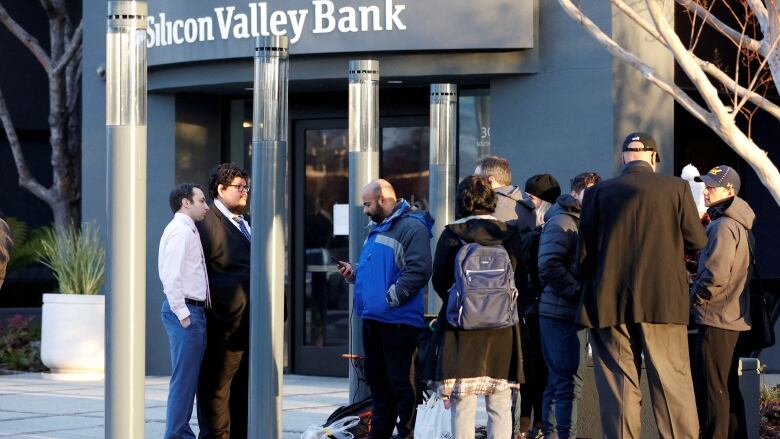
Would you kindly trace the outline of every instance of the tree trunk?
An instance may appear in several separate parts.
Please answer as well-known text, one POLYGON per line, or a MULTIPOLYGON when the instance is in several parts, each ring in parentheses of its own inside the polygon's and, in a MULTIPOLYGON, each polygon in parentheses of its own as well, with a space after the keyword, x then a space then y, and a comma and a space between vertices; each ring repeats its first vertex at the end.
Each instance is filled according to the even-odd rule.
POLYGON ((0 122, 6 133, 19 177, 19 185, 47 203, 53 214, 55 227, 59 231, 77 223, 79 214, 80 182, 80 134, 78 100, 80 89, 83 21, 73 30, 64 1, 53 2, 46 0, 40 1, 48 19, 50 44, 48 54, 38 41, 10 16, 0 0, 0 21, 35 57, 47 75, 48 81, 49 103, 48 119, 49 127, 49 141, 51 148, 52 183, 50 187, 43 187, 28 169, 21 142, 16 133, 9 109, 0 88, 0 122))
POLYGON ((71 203, 60 198, 53 202, 50 206, 53 212, 55 229, 60 233, 65 230, 69 226, 74 225, 74 217, 71 205, 71 203))

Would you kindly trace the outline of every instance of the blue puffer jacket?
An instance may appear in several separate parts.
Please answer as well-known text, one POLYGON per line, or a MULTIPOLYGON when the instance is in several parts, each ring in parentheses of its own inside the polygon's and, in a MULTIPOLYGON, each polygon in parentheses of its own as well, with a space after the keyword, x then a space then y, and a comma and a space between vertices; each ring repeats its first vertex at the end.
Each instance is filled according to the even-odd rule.
POLYGON ((356 271, 355 286, 355 310, 362 318, 396 324, 406 324, 418 327, 424 326, 423 317, 424 307, 422 290, 427 284, 432 272, 432 262, 430 246, 431 230, 434 221, 427 212, 412 209, 406 200, 400 199, 396 205, 393 213, 380 224, 369 223, 370 231, 362 249, 356 271), (400 305, 393 307, 387 303, 387 294, 391 287, 395 289, 400 305))

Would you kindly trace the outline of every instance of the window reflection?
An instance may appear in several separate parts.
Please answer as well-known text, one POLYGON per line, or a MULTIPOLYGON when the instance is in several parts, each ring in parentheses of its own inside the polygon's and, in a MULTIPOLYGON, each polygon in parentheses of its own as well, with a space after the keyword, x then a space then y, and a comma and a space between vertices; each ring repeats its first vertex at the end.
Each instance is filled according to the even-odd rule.
POLYGON ((429 180, 429 144, 430 140, 429 127, 425 126, 412 126, 410 127, 386 127, 382 129, 382 177, 391 182, 399 198, 403 198, 413 204, 418 202, 421 207, 427 210, 428 204, 429 180))
POLYGON ((459 159, 458 175, 459 179, 472 174, 477 160, 482 157, 490 154, 491 146, 490 96, 488 89, 480 89, 476 90, 463 90, 459 96, 458 117, 459 145, 458 149, 459 159))
POLYGON ((347 236, 333 236, 333 205, 348 203, 348 178, 347 129, 305 130, 305 135, 304 242, 305 250, 304 345, 321 346, 344 345, 348 343, 348 285, 338 273, 331 259, 348 260, 349 253, 347 236))

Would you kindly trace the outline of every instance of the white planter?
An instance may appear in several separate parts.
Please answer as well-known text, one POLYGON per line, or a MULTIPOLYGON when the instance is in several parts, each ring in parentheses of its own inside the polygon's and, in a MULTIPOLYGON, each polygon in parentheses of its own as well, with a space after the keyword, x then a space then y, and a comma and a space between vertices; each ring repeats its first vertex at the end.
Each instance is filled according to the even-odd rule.
POLYGON ((43 299, 41 331, 41 361, 55 374, 84 374, 92 376, 104 374, 105 357, 105 295, 84 295, 44 294, 43 299))

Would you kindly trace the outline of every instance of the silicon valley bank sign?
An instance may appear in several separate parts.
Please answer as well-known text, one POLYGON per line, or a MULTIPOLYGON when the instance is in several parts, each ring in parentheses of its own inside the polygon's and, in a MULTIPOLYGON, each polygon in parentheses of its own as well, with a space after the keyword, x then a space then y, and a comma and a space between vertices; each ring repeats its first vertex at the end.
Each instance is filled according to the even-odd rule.
POLYGON ((513 50, 533 47, 533 0, 484 0, 476 1, 446 0, 282 0, 241 4, 220 4, 207 0, 149 1, 147 40, 149 65, 236 58, 252 57, 255 36, 288 35, 291 45, 290 54, 314 54, 404 51, 490 50, 513 50))

